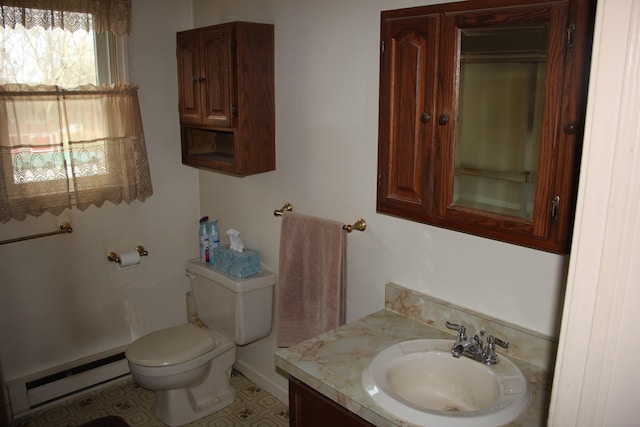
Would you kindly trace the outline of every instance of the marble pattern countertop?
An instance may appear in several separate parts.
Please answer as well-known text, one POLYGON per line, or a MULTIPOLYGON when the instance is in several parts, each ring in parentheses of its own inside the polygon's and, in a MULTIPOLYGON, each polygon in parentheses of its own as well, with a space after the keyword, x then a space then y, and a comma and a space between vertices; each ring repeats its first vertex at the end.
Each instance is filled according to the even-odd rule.
MULTIPOLYGON (((300 380, 332 400, 377 426, 398 426, 407 427, 416 425, 397 418, 380 407, 370 398, 361 384, 361 371, 375 355, 389 346, 406 340, 430 338, 437 339, 454 339, 455 335, 429 324, 433 319, 414 320, 394 307, 394 303, 403 298, 403 308, 408 300, 417 295, 396 285, 387 285, 386 308, 353 322, 288 348, 279 350, 275 356, 275 365, 287 374, 300 380)), ((536 365, 537 360, 524 361, 512 353, 508 357, 520 368, 529 381, 532 396, 528 407, 518 418, 508 425, 513 427, 528 426, 545 426, 546 422, 550 389, 548 370, 536 365)), ((456 315, 467 316, 468 311, 458 312, 455 307, 447 305, 447 316, 455 320, 456 315)), ((430 306, 444 303, 434 300, 428 302, 430 306)), ((417 304, 413 300, 410 306, 414 314, 417 304)), ((492 329, 487 328, 487 333, 493 333, 492 329)), ((422 304, 423 299, 418 295, 422 304)))

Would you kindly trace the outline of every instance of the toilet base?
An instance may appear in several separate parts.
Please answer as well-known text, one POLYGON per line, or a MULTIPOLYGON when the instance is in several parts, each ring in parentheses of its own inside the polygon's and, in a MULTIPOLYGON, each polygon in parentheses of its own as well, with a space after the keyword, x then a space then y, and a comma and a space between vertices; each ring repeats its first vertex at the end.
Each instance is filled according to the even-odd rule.
POLYGON ((200 384, 190 388, 156 391, 156 399, 154 405, 154 412, 161 421, 169 426, 174 427, 184 425, 216 412, 231 404, 235 399, 235 392, 230 383, 231 370, 236 357, 236 348, 234 346, 227 351, 212 360, 209 372, 205 380, 200 384))

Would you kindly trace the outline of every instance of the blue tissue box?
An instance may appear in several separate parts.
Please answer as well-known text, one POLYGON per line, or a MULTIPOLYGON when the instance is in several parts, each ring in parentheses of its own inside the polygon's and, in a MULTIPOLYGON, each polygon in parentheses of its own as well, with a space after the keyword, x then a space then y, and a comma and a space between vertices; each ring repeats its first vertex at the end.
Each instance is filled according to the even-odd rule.
POLYGON ((229 245, 224 245, 213 249, 213 256, 214 260, 213 267, 225 273, 236 277, 243 278, 254 275, 260 272, 260 252, 255 250, 244 248, 243 252, 239 252, 229 249, 229 245))

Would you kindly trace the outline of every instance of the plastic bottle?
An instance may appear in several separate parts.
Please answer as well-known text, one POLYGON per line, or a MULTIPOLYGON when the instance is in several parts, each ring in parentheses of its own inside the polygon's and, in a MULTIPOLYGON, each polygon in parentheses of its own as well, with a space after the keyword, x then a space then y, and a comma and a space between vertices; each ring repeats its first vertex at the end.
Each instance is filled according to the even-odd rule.
POLYGON ((214 262, 214 248, 217 248, 219 245, 219 232, 217 224, 218 220, 217 219, 209 222, 209 233, 208 237, 209 253, 209 261, 212 265, 214 262))
POLYGON ((210 258, 209 248, 208 241, 209 233, 208 220, 208 216, 204 216, 199 221, 200 224, 199 229, 199 241, 200 257, 200 261, 204 263, 208 263, 210 258))

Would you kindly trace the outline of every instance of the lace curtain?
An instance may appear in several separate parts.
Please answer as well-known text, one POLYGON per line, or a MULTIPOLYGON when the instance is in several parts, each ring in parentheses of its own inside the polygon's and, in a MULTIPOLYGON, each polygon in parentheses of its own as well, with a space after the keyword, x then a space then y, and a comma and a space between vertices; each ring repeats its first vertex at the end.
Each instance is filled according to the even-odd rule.
MULTIPOLYGON (((125 83, 117 83, 110 86, 85 85, 66 89, 56 86, 13 84, 0 85, 0 221, 24 220, 27 215, 38 216, 47 211, 55 215, 74 206, 83 211, 91 205, 100 206, 107 200, 115 204, 137 200, 143 201, 152 194, 152 188, 136 85, 125 83)), ((125 2, 130 9, 130 1, 33 0, 18 2, 22 4, 47 4, 53 7, 69 7, 79 11, 79 5, 90 5, 99 13, 91 14, 94 26, 105 3, 120 5, 125 2)), ((4 25, 7 25, 6 5, 13 2, 1 0, 4 25)), ((21 7, 23 16, 34 16, 21 7)), ((29 20, 33 25, 41 25, 43 21, 29 20)), ((127 22, 130 13, 127 8, 127 22)))
POLYGON ((18 23, 27 28, 39 26, 46 29, 59 28, 74 31, 78 29, 93 30, 98 33, 109 31, 119 35, 131 33, 131 0, 0 0, 0 20, 5 28, 14 28, 18 23))
POLYGON ((90 86, 65 91, 57 87, 5 85, 0 88, 0 173, 4 184, 0 190, 0 218, 4 223, 12 218, 23 220, 27 214, 37 216, 44 212, 58 214, 74 205, 82 211, 91 205, 101 206, 106 200, 118 204, 123 201, 144 200, 152 194, 152 188, 136 88, 133 84, 106 88, 90 86))

